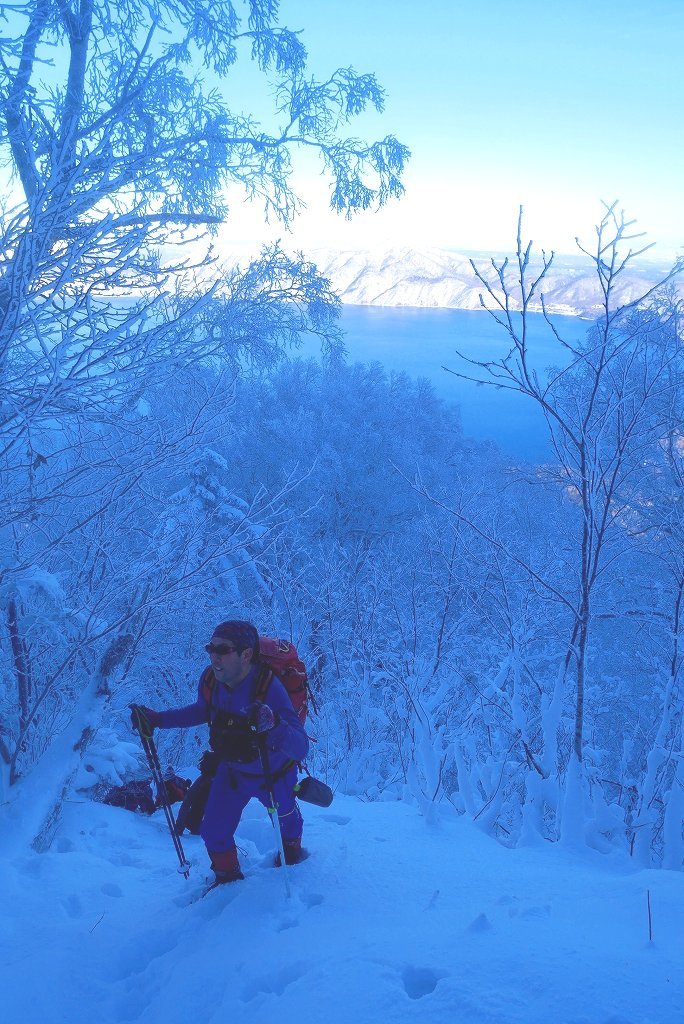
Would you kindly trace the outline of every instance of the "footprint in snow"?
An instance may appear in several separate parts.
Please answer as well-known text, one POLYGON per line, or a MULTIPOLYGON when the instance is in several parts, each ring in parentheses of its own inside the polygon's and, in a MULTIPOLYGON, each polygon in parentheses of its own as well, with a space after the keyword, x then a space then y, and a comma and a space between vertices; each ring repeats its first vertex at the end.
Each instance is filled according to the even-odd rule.
POLYGON ((303 894, 301 898, 305 905, 310 909, 314 907, 319 906, 324 902, 324 898, 322 894, 308 892, 303 894))
POLYGON ((551 905, 532 905, 525 907, 513 906, 509 907, 508 916, 512 918, 518 917, 521 918, 538 918, 549 917, 551 914, 551 905))
POLYGON ((447 973, 428 968, 409 966, 405 967, 402 973, 402 982, 407 995, 412 999, 416 1000, 433 993, 441 979, 447 977, 447 973))
POLYGON ((128 982, 137 976, 143 975, 153 961, 160 959, 175 950, 179 944, 179 940, 172 930, 150 929, 136 934, 120 952, 118 957, 111 965, 111 976, 114 981, 121 981, 128 982))
POLYGON ((485 913, 481 913, 473 920, 466 930, 472 933, 483 932, 491 930, 493 926, 489 919, 485 913))
MULTIPOLYGON (((304 908, 308 910, 321 905, 324 901, 324 895, 312 892, 307 892, 303 893, 297 893, 298 900, 303 904, 304 908)), ((296 927, 300 924, 300 920, 293 914, 286 914, 280 918, 276 926, 276 931, 281 932, 296 927)))
POLYGON ((185 891, 172 899, 175 905, 182 908, 194 906, 193 912, 206 918, 210 918, 222 913, 227 906, 243 894, 245 883, 241 882, 212 887, 208 879, 185 891))
MULTIPOLYGON (((551 915, 551 909, 550 905, 544 905, 542 906, 531 906, 526 908, 521 911, 519 916, 523 918, 532 918, 547 917, 551 915)), ((615 1024, 620 1024, 617 1018, 615 1024)))
POLYGON ((303 978, 307 972, 306 966, 302 964, 290 964, 279 971, 264 975, 253 979, 244 986, 240 997, 242 1001, 246 1003, 251 1001, 261 994, 274 994, 281 997, 287 987, 303 978))
POLYGON ((101 887, 101 892, 105 895, 113 897, 122 897, 123 894, 121 889, 117 884, 106 882, 101 887))
POLYGON ((279 923, 276 926, 276 932, 282 932, 296 927, 299 925, 299 921, 293 917, 286 917, 281 919, 279 923))
POLYGON ((326 815, 321 815, 321 820, 332 823, 340 825, 345 825, 351 822, 351 818, 350 817, 333 814, 326 815))
POLYGON ((74 919, 82 917, 83 912, 82 903, 77 895, 70 895, 61 901, 62 905, 68 916, 74 919))

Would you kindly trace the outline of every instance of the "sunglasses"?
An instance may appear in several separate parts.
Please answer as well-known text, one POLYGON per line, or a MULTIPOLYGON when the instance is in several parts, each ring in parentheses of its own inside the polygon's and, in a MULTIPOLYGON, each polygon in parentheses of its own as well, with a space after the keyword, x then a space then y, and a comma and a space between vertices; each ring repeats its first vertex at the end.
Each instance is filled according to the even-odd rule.
POLYGON ((214 654, 221 656, 226 656, 233 653, 238 652, 238 648, 234 646, 223 644, 214 644, 210 643, 205 646, 205 651, 211 655, 214 654))

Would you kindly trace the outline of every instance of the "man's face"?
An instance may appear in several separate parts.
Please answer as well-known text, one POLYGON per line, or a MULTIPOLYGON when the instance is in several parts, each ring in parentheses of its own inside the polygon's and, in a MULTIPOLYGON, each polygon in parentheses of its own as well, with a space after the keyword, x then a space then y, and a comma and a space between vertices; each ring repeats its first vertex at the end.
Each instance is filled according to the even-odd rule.
POLYGON ((214 635, 210 642, 210 646, 215 649, 209 652, 211 666, 217 681, 233 690, 247 675, 251 666, 252 648, 245 648, 240 654, 233 642, 214 635))

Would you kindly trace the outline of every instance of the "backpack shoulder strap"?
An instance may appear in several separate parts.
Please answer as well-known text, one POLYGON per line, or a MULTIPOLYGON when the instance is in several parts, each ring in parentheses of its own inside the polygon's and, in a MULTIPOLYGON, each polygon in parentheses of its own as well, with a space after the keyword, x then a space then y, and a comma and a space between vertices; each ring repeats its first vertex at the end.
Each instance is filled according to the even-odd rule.
POLYGON ((266 665, 262 663, 257 665, 252 698, 253 702, 264 703, 273 678, 273 671, 266 665))
POLYGON ((207 667, 202 673, 200 680, 200 686, 202 694, 208 705, 211 706, 212 700, 212 696, 216 683, 216 679, 211 667, 207 667))

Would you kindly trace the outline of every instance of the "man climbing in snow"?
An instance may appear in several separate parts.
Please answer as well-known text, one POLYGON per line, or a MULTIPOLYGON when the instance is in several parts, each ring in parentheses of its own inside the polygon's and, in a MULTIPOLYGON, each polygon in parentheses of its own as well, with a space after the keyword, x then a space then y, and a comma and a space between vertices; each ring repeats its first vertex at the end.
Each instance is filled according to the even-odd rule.
POLYGON ((181 708, 157 711, 138 705, 132 705, 132 723, 137 729, 139 721, 151 733, 154 728, 183 728, 209 723, 211 747, 216 759, 216 771, 210 788, 200 833, 206 845, 217 883, 233 882, 244 877, 240 868, 234 836, 245 806, 254 797, 269 808, 269 779, 277 808, 286 864, 295 864, 301 859, 302 818, 294 793, 297 777, 297 763, 305 758, 308 750, 308 738, 283 684, 268 668, 259 662, 259 638, 256 628, 247 621, 230 620, 217 625, 206 648, 212 664, 201 674, 196 703, 181 708))

